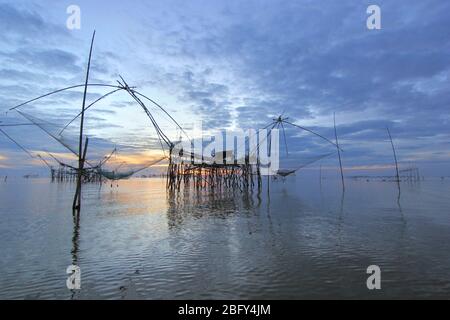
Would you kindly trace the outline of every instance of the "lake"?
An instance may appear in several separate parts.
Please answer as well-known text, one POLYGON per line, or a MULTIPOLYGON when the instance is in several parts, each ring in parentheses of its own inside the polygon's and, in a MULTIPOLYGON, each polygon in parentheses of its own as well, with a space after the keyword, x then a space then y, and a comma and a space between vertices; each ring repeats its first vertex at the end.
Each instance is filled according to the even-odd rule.
POLYGON ((79 224, 74 224, 71 208, 75 185, 68 183, 52 183, 47 179, 10 179, 0 185, 0 299, 314 299, 339 298, 343 299, 416 298, 450 298, 450 180, 428 179, 414 183, 402 183, 402 192, 399 200, 396 183, 347 179, 346 193, 342 194, 338 179, 324 179, 320 185, 318 179, 297 176, 270 182, 270 197, 265 184, 260 193, 229 190, 220 193, 186 190, 168 195, 165 188, 165 180, 157 178, 122 181, 117 185, 83 185, 82 210, 79 224), (81 267, 81 291, 71 291, 66 288, 66 268, 73 263, 81 267), (381 270, 381 290, 367 290, 367 268, 377 264, 381 270))

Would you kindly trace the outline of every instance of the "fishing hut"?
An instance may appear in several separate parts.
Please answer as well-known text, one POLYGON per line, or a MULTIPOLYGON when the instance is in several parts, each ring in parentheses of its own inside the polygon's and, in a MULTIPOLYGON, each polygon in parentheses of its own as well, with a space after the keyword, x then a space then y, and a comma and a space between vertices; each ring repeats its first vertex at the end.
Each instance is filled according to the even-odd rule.
POLYGON ((218 151, 222 154, 216 158, 217 154, 212 157, 208 157, 204 155, 199 155, 192 152, 187 152, 183 149, 177 150, 171 149, 170 155, 166 178, 167 178, 167 188, 170 190, 179 190, 182 186, 187 187, 191 186, 195 189, 207 189, 220 191, 226 188, 235 188, 242 191, 252 189, 255 185, 255 179, 258 187, 261 187, 261 175, 258 162, 251 164, 249 152, 245 156, 244 161, 238 161, 234 156, 233 151, 218 151))

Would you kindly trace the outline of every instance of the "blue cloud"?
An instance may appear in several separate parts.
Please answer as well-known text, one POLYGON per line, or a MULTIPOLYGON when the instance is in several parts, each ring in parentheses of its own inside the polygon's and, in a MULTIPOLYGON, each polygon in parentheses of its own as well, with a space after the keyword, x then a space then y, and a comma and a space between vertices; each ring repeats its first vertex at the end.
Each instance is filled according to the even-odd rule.
MULTIPOLYGON (((450 137, 448 109, 450 98, 450 39, 447 35, 450 25, 448 18, 450 4, 442 1, 430 0, 418 2, 398 1, 377 1, 382 10, 382 30, 370 31, 365 27, 367 1, 357 4, 350 0, 338 1, 272 1, 237 1, 205 3, 201 1, 136 2, 134 6, 125 8, 119 1, 107 1, 108 15, 100 15, 106 2, 79 1, 84 16, 98 18, 84 21, 80 33, 69 32, 63 25, 64 17, 54 20, 63 7, 41 7, 36 3, 27 7, 11 2, 0 3, 0 27, 7 32, 0 34, 2 68, 0 72, 0 109, 38 93, 64 85, 82 82, 90 31, 95 28, 99 31, 94 53, 92 79, 114 83, 118 74, 122 74, 140 89, 170 108, 180 122, 188 122, 194 118, 202 118, 207 128, 241 127, 245 128, 266 126, 276 116, 284 112, 291 120, 315 130, 333 139, 332 115, 337 112, 338 130, 345 151, 344 160, 353 165, 392 161, 388 144, 385 148, 387 126, 391 128, 399 149, 400 159, 414 159, 417 154, 430 156, 420 161, 440 161, 447 158, 450 137)), ((33 107, 37 113, 67 119, 80 107, 73 93, 33 107), (56 104, 60 104, 59 114, 49 115, 56 104)), ((325 152, 330 147, 313 137, 299 134, 298 130, 287 129, 287 137, 292 154, 325 152)), ((92 124, 118 126, 113 120, 120 117, 108 111, 92 113, 92 124)), ((120 110, 133 107, 127 99, 115 100, 105 103, 105 109, 120 110)))

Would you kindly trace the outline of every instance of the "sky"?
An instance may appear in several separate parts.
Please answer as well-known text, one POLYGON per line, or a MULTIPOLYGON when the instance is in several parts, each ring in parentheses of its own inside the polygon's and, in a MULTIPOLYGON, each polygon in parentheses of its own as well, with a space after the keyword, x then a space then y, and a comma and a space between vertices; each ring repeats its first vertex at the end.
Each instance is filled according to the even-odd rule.
MULTIPOLYGON (((28 123, 21 115, 7 109, 22 102, 55 89, 83 83, 92 32, 96 30, 90 82, 116 84, 120 74, 132 86, 161 104, 187 130, 199 119, 207 130, 262 128, 282 113, 291 122, 307 127, 329 138, 334 139, 333 114, 336 114, 337 130, 342 147, 344 166, 348 174, 393 173, 393 155, 386 128, 391 130, 401 167, 418 166, 425 175, 450 175, 449 83, 450 59, 450 2, 437 0, 359 1, 355 0, 293 1, 264 0, 250 1, 199 0, 179 1, 16 1, 0 1, 0 127, 34 155, 51 152, 61 158, 70 158, 70 154, 35 126, 1 127, 6 124, 28 123), (381 9, 381 30, 369 30, 366 25, 367 7, 376 3, 381 9), (81 30, 70 30, 66 27, 67 7, 74 4, 81 8, 81 30)), ((90 158, 100 157, 115 146, 120 146, 118 161, 140 164, 148 162, 159 155, 157 136, 144 112, 123 92, 101 101, 86 114, 86 133, 92 140, 90 158)), ((80 111, 83 91, 74 90, 47 98, 21 108, 23 112, 56 125, 65 124, 80 111)), ((0 133, 0 175, 45 172, 46 167, 40 160, 30 157, 0 133)), ((287 125, 286 136, 291 165, 334 150, 331 144, 287 125)), ((164 130, 174 139, 180 134, 162 113, 154 109, 155 115, 164 130)), ((336 173, 337 158, 332 156, 320 164, 336 173)), ((93 101, 109 90, 89 90, 88 101, 93 101)), ((77 133, 77 121, 66 130, 68 140, 77 133)))

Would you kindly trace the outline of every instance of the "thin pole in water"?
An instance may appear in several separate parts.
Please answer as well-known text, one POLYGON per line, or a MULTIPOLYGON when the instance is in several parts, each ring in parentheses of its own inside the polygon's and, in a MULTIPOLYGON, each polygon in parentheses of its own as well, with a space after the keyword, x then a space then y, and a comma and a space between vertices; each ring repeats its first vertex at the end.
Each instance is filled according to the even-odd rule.
POLYGON ((336 125, 336 121, 335 112, 334 115, 334 130, 335 134, 336 146, 338 154, 340 169, 342 185, 343 191, 345 191, 345 187, 344 176, 343 172, 341 156, 340 149, 339 145, 337 132, 336 125))
POLYGON ((322 164, 320 164, 319 173, 319 179, 320 187, 322 187, 322 164))
POLYGON ((399 193, 400 191, 400 182, 399 171, 398 164, 395 147, 393 143, 392 137, 390 131, 388 127, 387 126, 387 130, 391 144, 393 152, 395 162, 396 170, 396 180, 398 185, 399 193))
MULTIPOLYGON (((73 209, 80 210, 81 204, 81 186, 82 172, 84 165, 83 148, 83 138, 84 116, 85 108, 87 92, 89 77, 90 66, 93 46, 95 37, 95 30, 94 30, 91 42, 87 68, 85 84, 82 106, 80 125, 79 150, 79 162, 77 182, 77 187, 74 199, 73 205, 73 209)), ((86 141, 86 148, 87 146, 87 139, 86 141)))

